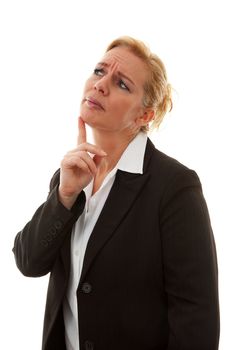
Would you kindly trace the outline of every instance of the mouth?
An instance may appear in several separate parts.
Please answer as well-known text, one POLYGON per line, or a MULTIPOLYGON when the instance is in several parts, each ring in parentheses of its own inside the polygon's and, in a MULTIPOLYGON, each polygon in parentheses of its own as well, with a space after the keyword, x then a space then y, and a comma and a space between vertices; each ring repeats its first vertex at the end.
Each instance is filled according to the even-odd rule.
POLYGON ((88 106, 92 108, 96 108, 104 110, 104 108, 100 102, 94 98, 92 97, 87 97, 83 100, 86 102, 87 102, 88 106))

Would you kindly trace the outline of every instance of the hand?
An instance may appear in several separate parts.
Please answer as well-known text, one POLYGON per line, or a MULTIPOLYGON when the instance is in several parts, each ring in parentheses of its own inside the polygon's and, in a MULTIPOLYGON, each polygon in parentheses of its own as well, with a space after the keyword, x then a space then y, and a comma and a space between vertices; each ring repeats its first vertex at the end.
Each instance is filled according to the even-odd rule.
POLYGON ((97 166, 95 162, 95 157, 97 158, 106 156, 107 154, 97 146, 90 144, 86 142, 86 130, 84 121, 79 117, 78 123, 78 127, 79 131, 77 143, 77 148, 67 153, 61 162, 60 177, 59 194, 59 198, 63 205, 70 209, 75 202, 77 198, 80 193, 91 181, 94 177, 97 171, 97 166), (93 159, 88 153, 95 154, 93 159))

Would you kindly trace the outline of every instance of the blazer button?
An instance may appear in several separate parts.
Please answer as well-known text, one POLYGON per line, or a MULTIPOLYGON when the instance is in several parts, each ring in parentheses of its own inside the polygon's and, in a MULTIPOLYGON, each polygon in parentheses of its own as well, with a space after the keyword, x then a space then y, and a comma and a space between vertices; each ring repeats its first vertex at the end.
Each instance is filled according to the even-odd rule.
POLYGON ((88 340, 86 341, 85 341, 84 345, 85 343, 85 350, 94 350, 94 343, 88 340))
POLYGON ((82 286, 82 290, 84 293, 88 293, 87 294, 91 292, 92 288, 93 287, 89 284, 91 283, 86 282, 85 283, 84 282, 82 286))

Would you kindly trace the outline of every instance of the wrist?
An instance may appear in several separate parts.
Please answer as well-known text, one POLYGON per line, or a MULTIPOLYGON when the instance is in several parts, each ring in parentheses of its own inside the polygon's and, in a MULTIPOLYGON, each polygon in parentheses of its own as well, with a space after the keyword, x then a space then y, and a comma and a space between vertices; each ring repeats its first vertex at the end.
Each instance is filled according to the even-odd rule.
POLYGON ((74 204, 79 194, 80 193, 70 194, 64 194, 60 188, 59 186, 58 191, 58 196, 59 200, 66 208, 70 210, 74 204))

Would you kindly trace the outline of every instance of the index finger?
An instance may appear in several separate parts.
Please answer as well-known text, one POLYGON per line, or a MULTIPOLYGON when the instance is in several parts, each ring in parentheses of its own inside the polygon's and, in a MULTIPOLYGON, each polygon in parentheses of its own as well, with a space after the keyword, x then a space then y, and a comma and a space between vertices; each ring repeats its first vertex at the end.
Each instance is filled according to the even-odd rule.
POLYGON ((78 135, 77 144, 79 145, 86 142, 86 129, 85 124, 81 117, 79 117, 78 120, 78 135))

